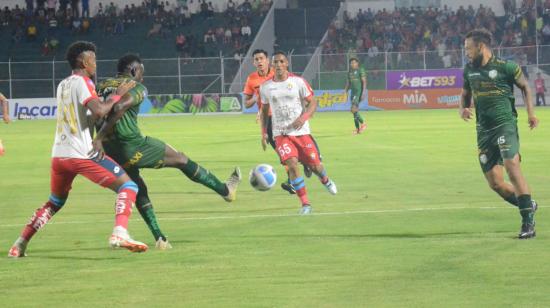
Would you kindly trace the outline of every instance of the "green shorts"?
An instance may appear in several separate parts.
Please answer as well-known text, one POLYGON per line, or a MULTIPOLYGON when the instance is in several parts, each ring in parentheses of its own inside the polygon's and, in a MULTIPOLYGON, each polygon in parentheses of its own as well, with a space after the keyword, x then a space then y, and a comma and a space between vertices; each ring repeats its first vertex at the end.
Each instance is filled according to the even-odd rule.
POLYGON ((479 153, 478 155, 480 165, 483 172, 485 173, 489 171, 496 165, 502 165, 504 159, 510 159, 514 158, 516 154, 519 154, 519 136, 517 126, 514 122, 510 124, 505 124, 491 130, 479 132, 477 134, 477 140, 479 153))
POLYGON ((362 90, 356 90, 352 89, 351 92, 351 104, 355 106, 357 106, 360 104, 362 95, 362 90))
POLYGON ((136 142, 126 143, 115 141, 108 141, 104 143, 104 147, 106 154, 112 158, 126 170, 137 168, 162 168, 164 165, 164 161, 166 144, 162 141, 151 137, 146 137, 136 142))

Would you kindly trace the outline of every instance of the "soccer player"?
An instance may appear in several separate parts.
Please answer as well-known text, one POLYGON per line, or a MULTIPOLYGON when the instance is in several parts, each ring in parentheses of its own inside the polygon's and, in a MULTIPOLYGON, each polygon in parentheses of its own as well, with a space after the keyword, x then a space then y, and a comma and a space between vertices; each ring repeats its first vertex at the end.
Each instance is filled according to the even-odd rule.
MULTIPOLYGON (((10 122, 9 111, 9 106, 8 101, 5 96, 1 93, 0 94, 0 104, 2 108, 2 113, 3 121, 7 124, 11 123, 10 122)), ((2 156, 4 154, 5 150, 1 138, 0 140, 0 156, 2 156)))
POLYGON ((108 79, 100 84, 98 88, 99 94, 106 98, 120 85, 130 80, 137 81, 136 86, 127 93, 113 109, 113 111, 99 129, 98 133, 94 141, 102 142, 107 154, 120 163, 139 188, 136 205, 141 215, 155 238, 157 248, 162 249, 171 248, 157 221, 151 201, 148 195, 148 189, 139 172, 140 168, 159 168, 170 167, 179 169, 190 179, 211 189, 220 195, 228 202, 235 201, 237 188, 241 180, 241 173, 237 166, 225 183, 221 182, 217 177, 185 155, 164 142, 155 138, 142 135, 137 122, 140 105, 147 96, 147 89, 143 84, 144 66, 138 55, 128 54, 119 59, 117 67, 118 76, 108 79))
MULTIPOLYGON (((262 122, 261 103, 259 97, 259 89, 261 84, 267 80, 272 79, 274 75, 274 71, 270 64, 267 51, 259 49, 253 50, 253 64, 256 68, 256 72, 251 73, 247 78, 244 88, 243 93, 245 97, 245 107, 250 108, 257 104, 258 108, 258 118, 262 122)), ((272 127, 272 115, 270 109, 267 116, 267 124, 266 131, 268 136, 267 141, 275 151, 276 149, 275 142, 273 138, 272 127)), ((281 188, 291 194, 295 194, 295 191, 288 181, 281 183, 281 188)))
POLYGON ((545 97, 546 90, 545 86, 545 82, 543 78, 542 77, 540 72, 537 72, 537 79, 535 79, 536 102, 536 106, 542 105, 546 106, 545 97))
POLYGON ((536 236, 534 215, 537 208, 536 202, 532 200, 529 188, 520 168, 519 139, 517 124, 517 114, 513 92, 514 83, 522 92, 528 115, 528 124, 531 129, 537 127, 539 121, 535 115, 530 89, 520 67, 515 62, 502 60, 494 55, 491 50, 492 36, 490 32, 485 29, 474 29, 466 35, 465 44, 466 55, 470 61, 464 68, 464 83, 459 110, 460 117, 466 121, 470 120, 473 112, 470 108, 472 97, 475 105, 477 138, 480 166, 490 187, 506 201, 519 208, 522 219, 521 229, 518 235, 518 239, 528 239, 536 236), (503 164, 511 183, 504 182, 503 164))
POLYGON ((351 89, 351 112, 353 115, 356 129, 352 132, 355 134, 361 134, 365 130, 367 126, 363 118, 359 113, 359 103, 365 99, 367 83, 367 75, 365 70, 360 64, 358 58, 351 58, 349 61, 349 67, 348 76, 344 90, 347 96, 349 90, 351 89))
POLYGON ((281 163, 288 167, 291 184, 300 200, 302 205, 300 214, 311 214, 312 208, 307 196, 304 178, 300 174, 298 163, 306 165, 318 176, 321 182, 328 190, 333 195, 337 193, 336 185, 328 176, 319 156, 319 152, 312 138, 308 120, 316 110, 317 104, 310 86, 303 78, 294 75, 288 71, 288 60, 284 52, 276 52, 273 57, 275 74, 273 78, 263 83, 260 87, 260 95, 262 106, 262 145, 265 151, 267 144, 268 115, 270 108, 273 112, 272 119, 273 134, 281 163))
POLYGON ((52 151, 51 178, 51 193, 48 201, 36 211, 9 251, 8 256, 14 258, 23 257, 28 243, 34 234, 48 222, 58 211, 62 209, 68 197, 74 178, 79 174, 102 186, 117 192, 117 198, 115 206, 115 226, 109 241, 111 247, 122 247, 134 252, 142 252, 148 249, 144 243, 133 240, 129 235, 127 229, 128 222, 138 189, 136 184, 131 180, 121 167, 108 157, 104 155, 100 144, 92 144, 92 138, 91 131, 94 120, 107 114, 111 109, 130 88, 134 86, 134 82, 121 84, 112 95, 103 103, 96 94, 94 82, 92 80, 96 72, 96 46, 90 42, 78 41, 69 46, 66 57, 72 69, 72 75, 60 82, 57 89, 57 96, 58 112, 56 133, 52 151))

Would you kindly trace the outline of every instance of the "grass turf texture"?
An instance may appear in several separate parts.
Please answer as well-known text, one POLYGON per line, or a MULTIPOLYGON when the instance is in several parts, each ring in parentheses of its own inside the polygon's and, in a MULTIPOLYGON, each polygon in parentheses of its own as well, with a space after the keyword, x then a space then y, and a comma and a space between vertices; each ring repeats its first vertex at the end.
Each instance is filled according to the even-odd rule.
MULTIPOLYGON (((237 116, 140 118, 143 133, 165 140, 225 180, 234 165, 239 165, 245 176, 235 203, 227 204, 218 196, 184 177, 177 169, 143 170, 161 225, 175 248, 168 251, 155 251, 152 237, 136 210, 130 223, 131 235, 150 244, 150 251, 143 254, 109 250, 106 241, 112 229, 114 194, 78 177, 65 208, 29 243, 28 257, 18 260, 0 259, 0 301, 3 306, 127 306, 136 304, 161 307, 172 306, 316 307, 389 306, 544 306, 549 302, 550 242, 547 206, 550 201, 548 166, 550 109, 537 109, 542 126, 531 132, 527 129, 525 111, 521 109, 519 122, 524 173, 541 208, 537 214, 537 239, 525 241, 514 240, 520 226, 519 212, 499 198, 487 186, 478 166, 474 123, 465 124, 454 110, 367 113, 369 127, 364 135, 352 136, 353 119, 350 113, 319 113, 310 121, 329 173, 338 185, 339 195, 331 196, 315 178, 305 180, 315 215, 298 217, 299 200, 278 188, 284 172, 272 150, 262 152, 254 115, 237 116), (248 171, 259 162, 275 165, 279 175, 279 184, 269 192, 256 192, 247 183, 248 171)), ((49 158, 55 121, 19 121, 9 125, 0 125, 0 135, 6 147, 6 155, 0 158, 0 248, 4 256, 35 208, 45 202, 49 193, 49 158)))

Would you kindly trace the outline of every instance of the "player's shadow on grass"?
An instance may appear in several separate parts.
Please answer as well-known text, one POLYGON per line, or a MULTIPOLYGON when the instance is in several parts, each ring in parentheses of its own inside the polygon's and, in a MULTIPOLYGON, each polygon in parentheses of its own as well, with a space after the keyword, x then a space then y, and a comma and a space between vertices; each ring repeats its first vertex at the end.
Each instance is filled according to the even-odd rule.
POLYGON ((116 260, 120 260, 125 259, 125 256, 121 255, 116 257, 85 257, 79 256, 51 255, 47 256, 43 255, 33 255, 25 258, 34 259, 40 259, 61 260, 72 260, 93 261, 99 261, 116 260))

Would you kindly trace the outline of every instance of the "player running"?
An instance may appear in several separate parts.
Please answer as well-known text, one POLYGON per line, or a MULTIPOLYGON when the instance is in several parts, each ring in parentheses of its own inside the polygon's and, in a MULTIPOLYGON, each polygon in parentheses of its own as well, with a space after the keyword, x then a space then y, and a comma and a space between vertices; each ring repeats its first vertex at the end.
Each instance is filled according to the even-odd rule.
POLYGON ((336 184, 328 177, 325 169, 319 157, 319 152, 311 136, 308 119, 312 116, 318 104, 314 98, 312 89, 304 79, 288 72, 288 60, 284 52, 275 52, 273 59, 275 74, 273 78, 263 83, 260 87, 260 94, 262 106, 262 144, 264 151, 267 146, 267 138, 268 116, 270 108, 273 112, 272 120, 273 124, 273 133, 276 145, 276 149, 282 163, 288 167, 291 184, 295 190, 302 204, 300 214, 311 214, 312 208, 307 196, 304 178, 300 176, 298 165, 299 162, 309 167, 319 178, 321 182, 332 195, 337 194, 336 184))
POLYGON ((237 188, 241 180, 240 168, 236 167, 225 183, 221 182, 217 177, 182 153, 162 141, 152 137, 142 135, 137 122, 140 105, 147 96, 147 89, 143 84, 144 66, 140 58, 133 54, 128 54, 119 59, 117 68, 118 76, 107 80, 101 83, 98 88, 99 95, 107 98, 119 85, 132 80, 137 82, 136 86, 127 93, 113 109, 113 113, 109 115, 99 130, 94 142, 102 142, 107 154, 120 163, 139 188, 136 205, 141 215, 155 238, 157 248, 162 249, 171 248, 157 221, 152 204, 149 198, 147 187, 139 172, 140 168, 156 168, 171 167, 179 169, 190 179, 211 189, 220 195, 228 202, 235 201, 237 188))
POLYGON ((47 223, 58 211, 62 209, 68 197, 74 177, 79 174, 102 186, 117 192, 117 198, 115 206, 115 226, 109 241, 111 247, 122 247, 134 252, 142 252, 147 250, 147 245, 134 240, 129 235, 127 229, 128 222, 138 190, 137 186, 128 176, 121 167, 108 157, 103 155, 101 147, 93 146, 91 133, 93 122, 97 118, 105 116, 127 91, 134 86, 134 82, 122 83, 104 103, 98 98, 92 79, 96 72, 96 48, 94 44, 82 41, 73 43, 68 49, 66 58, 72 69, 72 75, 60 82, 57 89, 57 100, 58 110, 56 134, 52 152, 51 179, 51 193, 48 201, 36 211, 9 251, 8 256, 13 258, 24 257, 28 243, 35 233, 47 223))
POLYGON ((531 129, 537 127, 539 121, 535 115, 531 93, 528 83, 524 76, 520 67, 515 62, 502 60, 493 54, 491 48, 492 36, 490 32, 485 29, 475 29, 468 33, 465 40, 465 48, 466 54, 470 61, 464 68, 464 83, 459 111, 461 118, 467 121, 473 116, 470 108, 472 97, 475 105, 477 138, 480 166, 490 187, 506 201, 519 208, 522 219, 521 229, 518 235, 519 239, 528 239, 536 236, 534 215, 537 208, 536 202, 532 200, 528 185, 523 175, 520 167, 519 138, 517 124, 517 112, 514 105, 513 87, 514 83, 522 92, 528 115, 528 124, 531 129), (511 184, 504 181, 503 165, 508 174, 511 184))
POLYGON ((348 91, 351 89, 351 110, 350 110, 353 115, 356 129, 353 132, 353 134, 360 134, 366 129, 367 125, 364 121, 363 117, 359 113, 359 104, 365 99, 367 83, 367 74, 364 68, 360 64, 358 58, 351 58, 349 61, 349 67, 348 76, 345 87, 344 91, 347 97, 348 91))

